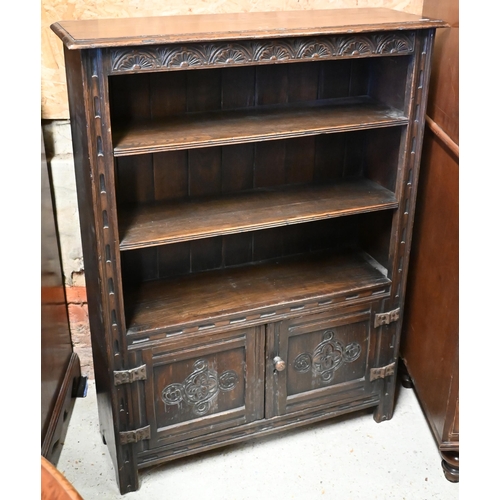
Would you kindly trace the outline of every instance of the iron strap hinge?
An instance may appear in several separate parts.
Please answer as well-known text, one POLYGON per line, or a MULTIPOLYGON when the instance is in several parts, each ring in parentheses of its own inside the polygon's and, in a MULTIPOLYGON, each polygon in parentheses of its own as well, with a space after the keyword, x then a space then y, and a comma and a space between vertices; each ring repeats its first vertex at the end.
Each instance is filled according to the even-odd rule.
POLYGON ((385 325, 389 324, 396 321, 400 318, 400 308, 398 308, 393 310, 386 313, 375 314, 374 327, 377 328, 378 326, 385 325))
POLYGON ((147 376, 146 366, 145 364, 135 368, 128 370, 114 371, 114 382, 115 386, 123 384, 130 383, 140 380, 146 380, 147 376))
POLYGON ((383 367, 376 368, 372 368, 370 371, 370 382, 382 378, 392 375, 395 373, 395 362, 392 363, 383 367))
POLYGON ((142 440, 150 439, 150 425, 136 430, 120 432, 120 444, 123 445, 132 443, 136 443, 142 440))

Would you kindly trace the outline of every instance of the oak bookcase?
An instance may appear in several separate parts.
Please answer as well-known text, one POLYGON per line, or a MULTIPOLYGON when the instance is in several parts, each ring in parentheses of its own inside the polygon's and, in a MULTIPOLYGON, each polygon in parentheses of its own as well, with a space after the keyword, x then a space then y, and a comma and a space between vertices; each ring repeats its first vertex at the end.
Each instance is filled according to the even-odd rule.
POLYGON ((101 433, 112 455, 121 494, 139 488, 138 469, 228 444, 373 406, 376 422, 392 418, 396 369, 434 33, 444 22, 384 9, 278 12, 59 22, 51 26, 64 45, 90 321, 101 433))

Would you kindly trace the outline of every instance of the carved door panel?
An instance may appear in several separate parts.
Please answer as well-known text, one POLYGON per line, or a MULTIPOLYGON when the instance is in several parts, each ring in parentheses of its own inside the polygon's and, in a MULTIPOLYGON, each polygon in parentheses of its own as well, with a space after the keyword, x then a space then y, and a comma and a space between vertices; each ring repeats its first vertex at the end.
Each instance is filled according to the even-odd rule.
POLYGON ((369 369, 374 357, 375 342, 370 341, 370 323, 371 313, 370 306, 366 307, 334 316, 330 313, 326 314, 307 316, 277 323, 268 327, 268 355, 266 369, 266 417, 285 414, 316 406, 329 405, 336 402, 342 403, 364 396, 373 389, 369 381, 369 369))
POLYGON ((177 344, 171 344, 143 351, 143 360, 146 364, 148 373, 145 388, 146 419, 150 426, 151 436, 148 447, 167 446, 180 440, 192 439, 208 433, 250 422, 263 417, 263 363, 264 355, 263 346, 264 330, 262 326, 211 336, 209 342, 198 343, 182 341, 177 344))

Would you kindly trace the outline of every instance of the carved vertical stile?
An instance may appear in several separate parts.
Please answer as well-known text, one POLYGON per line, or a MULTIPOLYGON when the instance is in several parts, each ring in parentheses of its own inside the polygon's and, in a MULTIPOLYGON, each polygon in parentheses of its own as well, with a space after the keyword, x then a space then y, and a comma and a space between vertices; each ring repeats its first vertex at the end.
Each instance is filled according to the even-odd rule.
POLYGON ((402 213, 398 232, 400 245, 398 255, 399 259, 397 263, 398 287, 395 298, 399 299, 400 307, 403 307, 407 276, 414 216, 414 208, 416 200, 419 169, 425 124, 426 107, 431 67, 431 59, 435 30, 428 30, 421 33, 421 50, 415 78, 413 114, 410 118, 408 144, 408 149, 410 153, 407 157, 403 189, 401 200, 402 213))
MULTIPOLYGON (((90 94, 88 98, 88 121, 90 140, 89 152, 91 168, 96 233, 97 251, 99 258, 99 279, 103 309, 102 318, 109 348, 110 366, 117 371, 127 369, 128 359, 127 346, 125 340, 125 324, 120 267, 120 259, 115 192, 114 163, 109 106, 107 73, 106 68, 107 60, 103 55, 101 50, 88 51, 87 69, 88 67, 87 86, 90 94)), ((116 442, 120 443, 119 432, 131 430, 135 423, 131 402, 131 384, 112 386, 111 391, 115 391, 115 396, 112 400, 114 419, 117 423, 115 427, 116 442)), ((129 474, 118 475, 122 491, 132 491, 137 489, 137 468, 134 444, 117 445, 117 458, 119 467, 129 471, 129 474)))
POLYGON ((416 60, 414 64, 410 99, 409 120, 405 149, 409 154, 405 155, 406 160, 402 170, 401 176, 396 188, 396 196, 399 201, 399 208, 395 222, 396 226, 395 238, 391 244, 392 266, 388 271, 393 283, 390 305, 386 303, 386 308, 394 308, 402 305, 401 301, 406 279, 408 260, 411 241, 411 235, 418 177, 418 169, 423 138, 427 82, 430 75, 430 52, 433 40, 434 30, 426 30, 416 39, 416 60))

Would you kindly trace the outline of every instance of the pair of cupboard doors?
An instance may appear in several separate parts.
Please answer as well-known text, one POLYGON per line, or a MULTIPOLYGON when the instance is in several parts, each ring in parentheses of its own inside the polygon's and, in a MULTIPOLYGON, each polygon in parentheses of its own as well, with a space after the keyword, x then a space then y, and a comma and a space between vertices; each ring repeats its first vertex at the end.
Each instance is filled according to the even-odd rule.
POLYGON ((376 366, 383 327, 374 328, 375 314, 379 301, 365 304, 301 315, 284 320, 202 336, 196 340, 183 338, 138 350, 136 354, 141 380, 133 385, 140 420, 149 438, 138 442, 138 461, 144 465, 164 459, 163 453, 171 459, 197 447, 206 449, 218 439, 237 440, 243 436, 268 431, 298 421, 306 415, 304 423, 342 413, 353 407, 362 408, 376 405, 379 401, 381 381, 370 367, 376 366))

